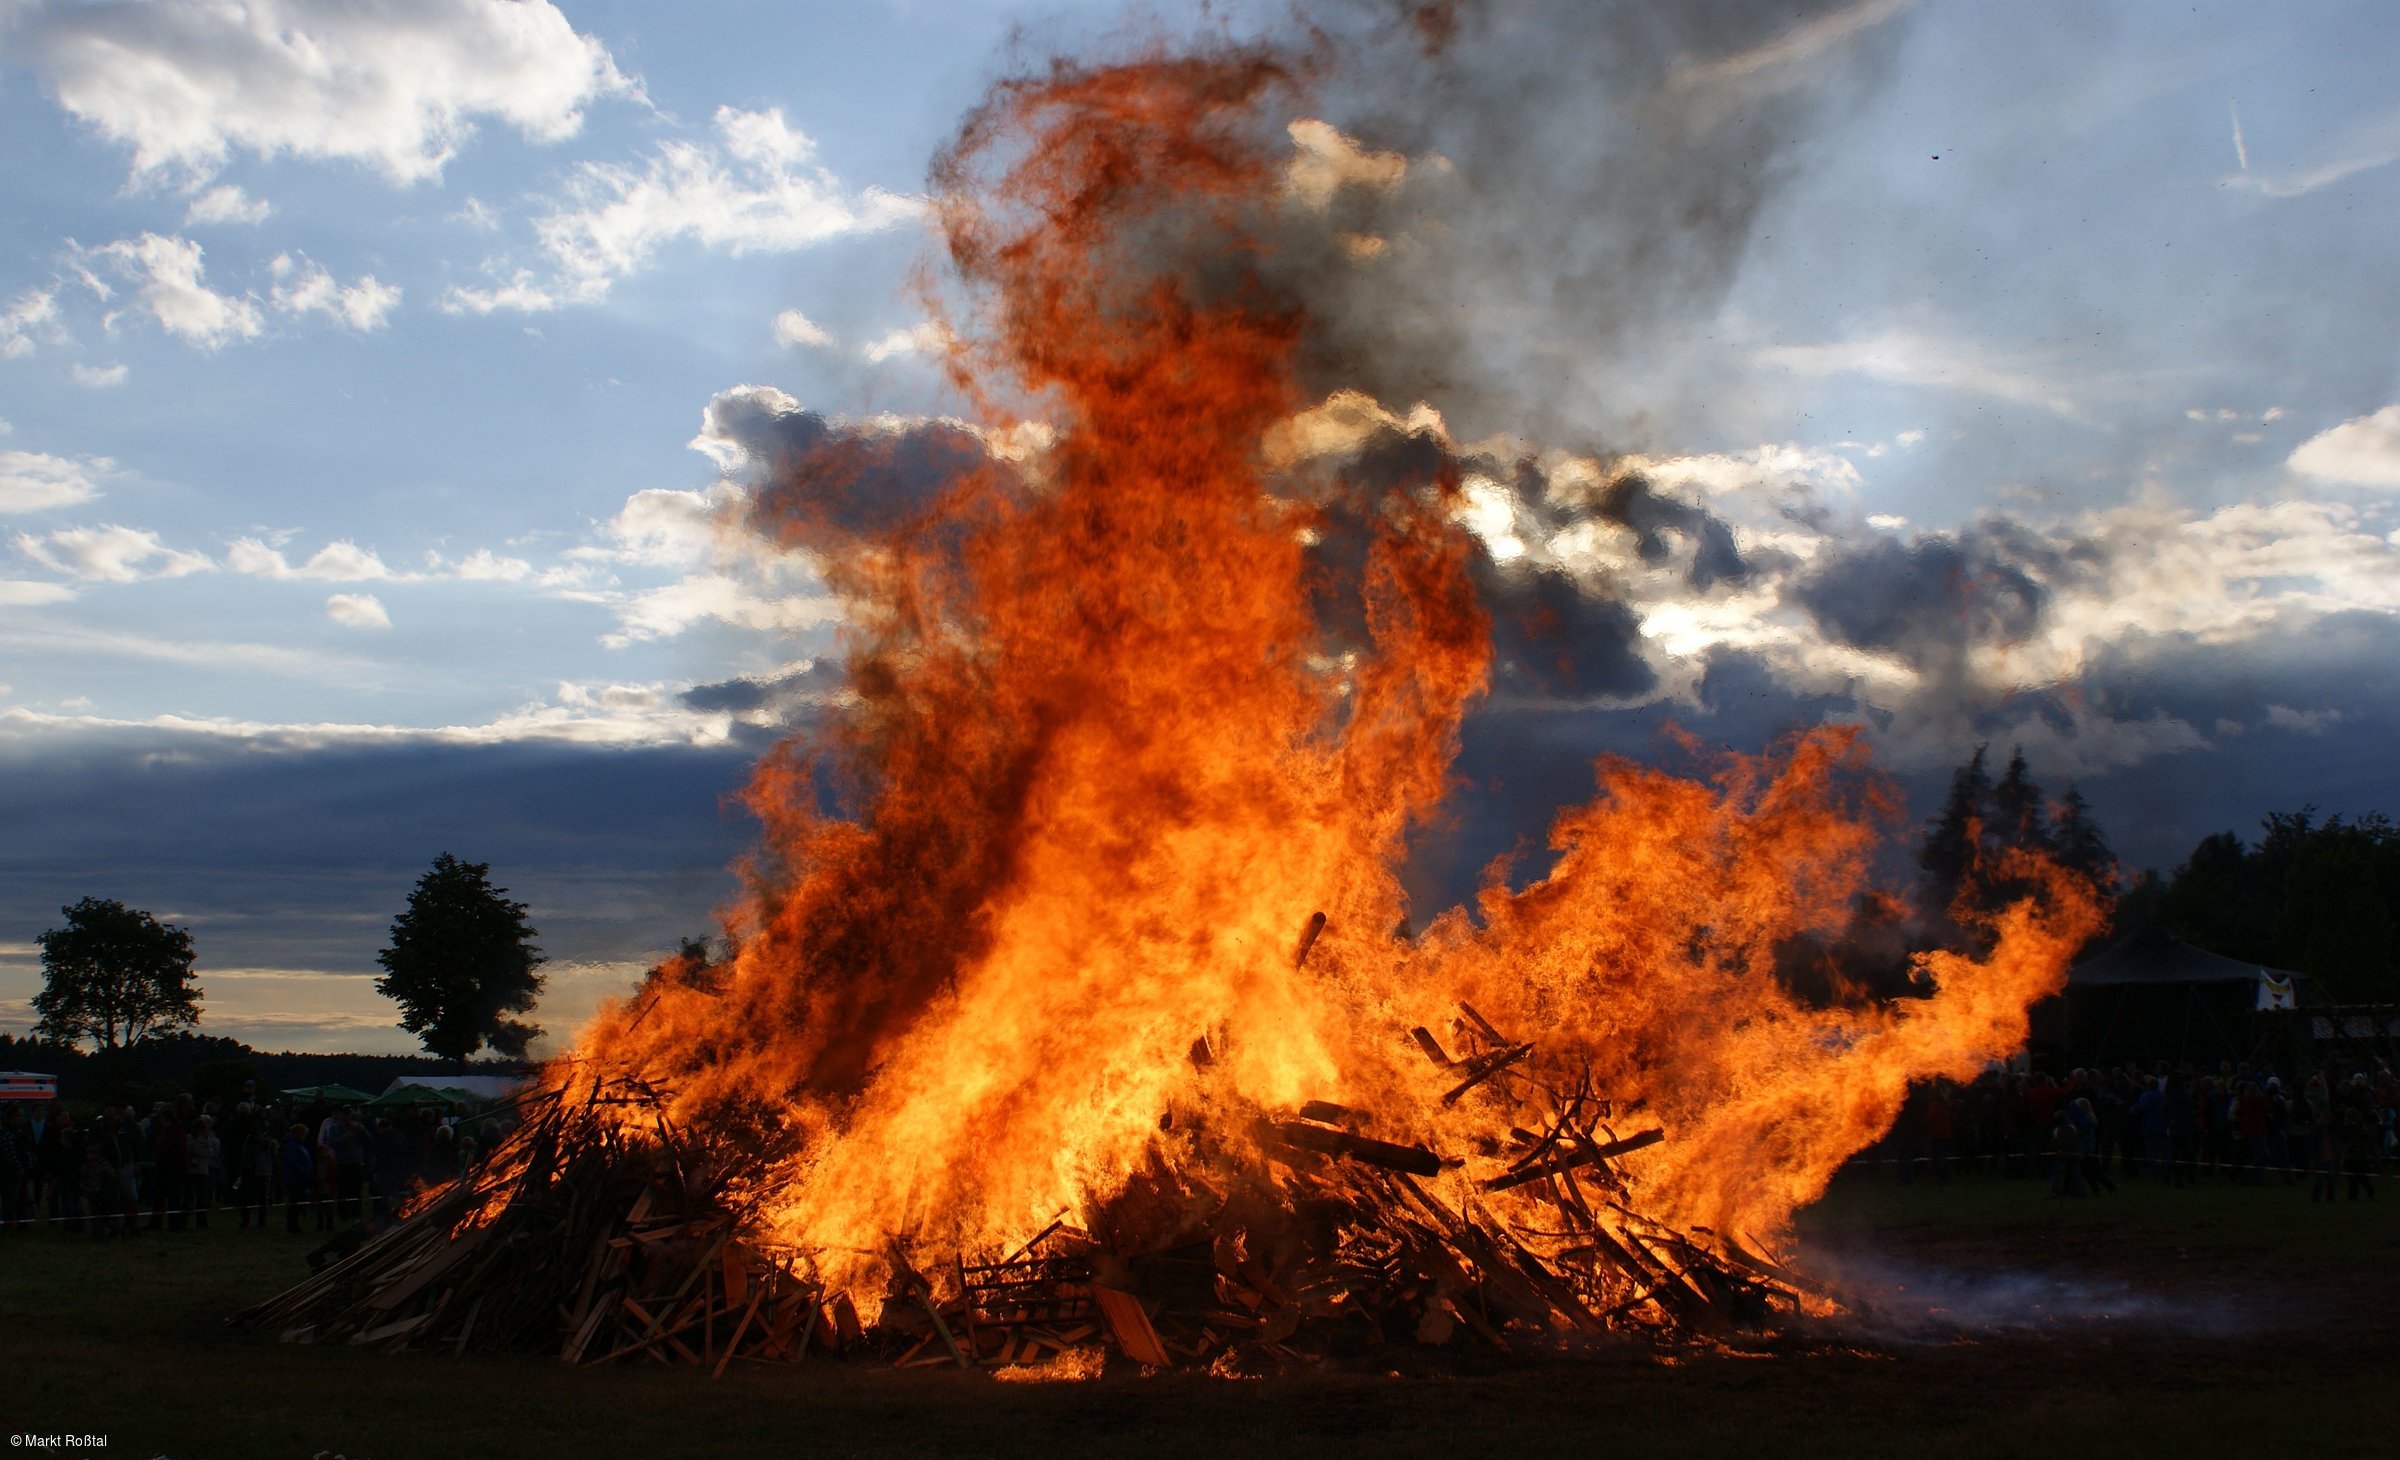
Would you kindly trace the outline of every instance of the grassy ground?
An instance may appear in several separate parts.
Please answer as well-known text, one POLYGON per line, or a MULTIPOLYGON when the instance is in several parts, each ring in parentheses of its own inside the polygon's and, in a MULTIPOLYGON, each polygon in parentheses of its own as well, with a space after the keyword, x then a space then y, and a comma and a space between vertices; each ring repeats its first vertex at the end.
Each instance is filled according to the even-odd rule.
POLYGON ((2311 1208, 2304 1189, 2166 1191, 2135 1184, 2117 1199, 2055 1203, 2036 1184, 1975 1177, 1941 1185, 1846 1180, 1807 1218, 1802 1241, 1812 1260, 1851 1273, 1874 1293, 1867 1316, 1766 1355, 1617 1355, 1456 1378, 1347 1373, 1234 1383, 1183 1375, 1020 1386, 943 1372, 743 1368, 714 1383, 691 1371, 570 1369, 538 1360, 409 1358, 290 1346, 224 1328, 224 1315, 296 1279, 309 1239, 228 1229, 99 1243, 47 1233, 0 1236, 0 1426, 11 1433, 107 1435, 111 1455, 304 1457, 326 1448, 357 1457, 1035 1454, 1692 1455, 2037 1455, 2388 1454, 2400 1447, 2400 1400, 2389 1378, 2400 1349, 2400 1191, 2375 1204, 2311 1208))

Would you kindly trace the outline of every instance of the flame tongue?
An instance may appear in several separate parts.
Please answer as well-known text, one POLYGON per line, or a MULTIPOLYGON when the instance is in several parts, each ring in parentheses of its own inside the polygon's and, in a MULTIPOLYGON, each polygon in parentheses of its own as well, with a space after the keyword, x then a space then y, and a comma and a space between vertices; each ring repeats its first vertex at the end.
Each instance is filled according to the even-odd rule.
POLYGON ((1353 470, 1340 456, 1278 448, 1305 407, 1292 362, 1307 320, 1246 272, 1281 196, 1274 111, 1292 83, 1269 59, 1240 54, 1060 71, 997 90, 939 166, 940 215, 971 313, 953 362, 962 385, 1004 426, 1003 396, 1049 421, 1053 445, 1032 470, 962 455, 901 511, 869 492, 926 469, 867 432, 791 461, 751 506, 752 525, 814 552, 848 606, 853 712, 762 765, 751 799, 767 825, 731 967, 602 1015, 578 1053, 667 1087, 680 1122, 778 1131, 795 1153, 756 1195, 763 1224, 820 1255, 836 1279, 873 1277, 895 1237, 983 1253, 1009 1249, 1066 1211, 1122 1226, 1133 1209, 1258 1203, 1290 1181, 1272 1126, 1315 1099, 1357 1111, 1349 1156, 1380 1148, 1518 1160, 1511 1125, 1555 1121, 1569 1085, 1584 1111, 1635 1110, 1673 1138, 1614 1153, 1657 1217, 1770 1241, 1841 1160, 1885 1127, 1911 1077, 1965 1073, 2022 1039, 2024 1006, 2050 988, 2096 914, 2087 892, 2045 872, 2046 900, 2003 917, 1989 956, 1936 963, 1940 992, 1905 1009, 1806 1009, 1774 977, 1775 950, 1797 933, 1837 928, 1863 891, 1882 799, 1849 733, 1816 733, 1705 783, 1609 764, 1596 802, 1559 818, 1552 875, 1402 939, 1402 838, 1442 800, 1462 711, 1483 690, 1489 647, 1438 419, 1406 426, 1423 470, 1353 470), (818 811, 818 770, 852 795, 853 820, 818 811), (1446 1033, 1439 1064, 1407 1037, 1414 1025, 1446 1033), (1317 911, 1328 921, 1303 961, 1292 944, 1317 911))

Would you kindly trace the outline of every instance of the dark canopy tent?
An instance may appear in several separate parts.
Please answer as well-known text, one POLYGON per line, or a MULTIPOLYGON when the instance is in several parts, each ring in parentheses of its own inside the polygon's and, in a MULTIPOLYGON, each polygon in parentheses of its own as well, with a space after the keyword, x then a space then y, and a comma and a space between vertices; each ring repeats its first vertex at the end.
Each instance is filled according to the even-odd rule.
POLYGON ((2219 955, 2191 945, 2152 924, 2070 969, 2060 1012, 2060 1042, 2076 1063, 2107 1065, 2164 1060, 2208 1065, 2282 1051, 2261 1047, 2280 1033, 2284 1020, 2269 1026, 2256 1012, 2262 976, 2300 982, 2294 974, 2219 955))

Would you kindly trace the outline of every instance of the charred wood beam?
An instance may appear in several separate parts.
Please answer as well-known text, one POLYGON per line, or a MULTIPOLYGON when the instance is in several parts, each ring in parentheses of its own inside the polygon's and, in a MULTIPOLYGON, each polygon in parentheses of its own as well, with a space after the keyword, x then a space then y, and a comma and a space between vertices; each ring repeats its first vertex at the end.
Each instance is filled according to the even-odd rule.
POLYGON ((1465 1066, 1466 1078, 1440 1098, 1442 1104, 1449 1105, 1502 1071, 1526 1059, 1533 1051, 1533 1045, 1526 1043, 1503 1048, 1478 1058, 1465 1066))
POLYGON ((1295 970, 1304 967, 1310 953, 1327 923, 1327 915, 1321 910, 1311 915, 1298 945, 1292 962, 1295 970))
POLYGON ((1303 1121, 1270 1121, 1268 1129, 1277 1140, 1288 1147, 1345 1157, 1388 1170, 1423 1176, 1439 1175, 1441 1159, 1426 1147, 1405 1146, 1303 1121))
POLYGON ((1598 1162, 1618 1157, 1663 1141, 1663 1130, 1653 1130, 1606 1144, 1585 1145, 1575 1150, 1558 1154, 1480 1183, 1481 1189, 1488 1192, 1507 1190, 1598 1162))
POLYGON ((1445 1069, 1456 1068, 1459 1062, 1453 1060, 1446 1052, 1435 1037, 1423 1025, 1410 1029, 1411 1038, 1436 1066, 1445 1069))

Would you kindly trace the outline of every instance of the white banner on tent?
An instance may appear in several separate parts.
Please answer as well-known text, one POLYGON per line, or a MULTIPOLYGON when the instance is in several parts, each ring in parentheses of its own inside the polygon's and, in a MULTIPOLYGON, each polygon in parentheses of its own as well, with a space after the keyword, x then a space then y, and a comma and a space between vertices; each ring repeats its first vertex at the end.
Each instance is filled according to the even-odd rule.
POLYGON ((2260 1011, 2296 1009, 2294 982, 2291 978, 2276 978, 2261 968, 2259 975, 2256 1009, 2260 1011))

